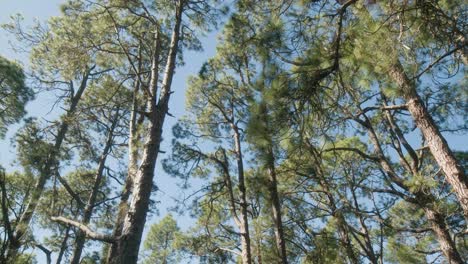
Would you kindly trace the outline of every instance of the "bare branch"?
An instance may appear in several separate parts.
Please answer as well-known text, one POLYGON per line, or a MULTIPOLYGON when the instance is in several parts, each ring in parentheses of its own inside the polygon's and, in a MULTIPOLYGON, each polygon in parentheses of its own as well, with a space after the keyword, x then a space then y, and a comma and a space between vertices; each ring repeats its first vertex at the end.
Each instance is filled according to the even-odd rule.
POLYGON ((113 243, 117 240, 114 236, 110 235, 97 233, 89 228, 89 227, 81 223, 61 216, 56 216, 58 217, 51 217, 51 220, 56 222, 60 222, 67 225, 76 227, 80 229, 86 236, 87 238, 91 239, 105 242, 109 243, 113 243))

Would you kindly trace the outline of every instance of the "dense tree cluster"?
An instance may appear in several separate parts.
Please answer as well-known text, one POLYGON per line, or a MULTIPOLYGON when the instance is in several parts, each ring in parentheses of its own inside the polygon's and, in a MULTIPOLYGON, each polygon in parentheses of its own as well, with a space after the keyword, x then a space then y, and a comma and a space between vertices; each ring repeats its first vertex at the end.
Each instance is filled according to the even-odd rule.
POLYGON ((40 92, 55 97, 56 120, 26 118, 14 136, 18 165, 18 171, 0 170, 0 263, 36 263, 38 248, 48 263, 193 263, 466 263, 468 259, 468 179, 466 173, 468 153, 456 150, 466 147, 449 145, 445 137, 456 134, 467 135, 468 93, 464 72, 467 61, 467 7, 465 1, 375 1, 239 0, 227 2, 212 0, 71 0, 62 5, 62 15, 25 29, 20 15, 2 27, 30 54, 30 70, 26 75, 19 65, 0 57, 0 137, 4 137, 8 126, 21 120, 25 114, 25 104, 40 92), (161 145, 164 125, 173 91, 172 82, 177 67, 191 60, 183 54, 189 50, 201 51, 203 46, 199 38, 212 29, 220 31, 216 55, 205 62, 198 74, 189 78, 186 94, 186 112, 172 129, 172 147, 161 159, 161 145), (158 206, 152 201, 158 181, 156 163, 161 161, 164 171, 185 183, 180 186, 193 193, 158 223, 147 223, 147 215, 158 206), (188 217, 188 211, 195 224, 183 231, 177 223, 177 217, 188 217), (202 184, 196 190, 189 186, 192 180, 202 184), (145 224, 148 232, 143 242, 145 224))

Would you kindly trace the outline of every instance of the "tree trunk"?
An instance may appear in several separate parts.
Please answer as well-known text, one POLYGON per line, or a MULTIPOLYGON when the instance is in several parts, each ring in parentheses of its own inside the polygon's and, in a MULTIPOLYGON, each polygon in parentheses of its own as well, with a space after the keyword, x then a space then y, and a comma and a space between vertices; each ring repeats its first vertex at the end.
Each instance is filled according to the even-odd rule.
POLYGON ((70 107, 60 125, 53 148, 43 166, 40 170, 39 176, 34 187, 34 189, 30 197, 27 205, 24 211, 16 225, 15 233, 9 245, 7 256, 8 260, 12 261, 16 258, 18 251, 21 246, 21 239, 26 232, 44 190, 47 181, 52 174, 54 167, 58 167, 57 157, 69 127, 70 120, 74 117, 77 106, 85 89, 86 89, 89 76, 92 69, 87 69, 83 76, 80 86, 77 92, 73 97, 70 104, 70 107))
POLYGON ((168 104, 171 92, 171 85, 175 67, 176 56, 178 51, 182 14, 184 6, 183 0, 177 3, 174 28, 172 34, 168 57, 158 104, 155 100, 157 93, 156 89, 158 72, 156 69, 156 74, 151 76, 151 88, 154 88, 153 93, 149 101, 149 108, 150 122, 147 129, 147 138, 143 147, 143 151, 141 164, 133 181, 133 194, 123 223, 121 235, 111 248, 109 256, 109 263, 114 264, 132 264, 137 262, 138 258, 138 254, 147 213, 149 209, 150 198, 153 184, 154 171, 156 162, 160 147, 163 124, 168 110, 168 104))
POLYGON ((424 209, 425 214, 439 243, 441 250, 447 259, 449 263, 457 264, 461 264, 466 263, 462 259, 458 251, 457 251, 455 243, 452 239, 447 227, 445 223, 445 218, 441 214, 430 208, 427 205, 424 209))
POLYGON ((268 153, 269 159, 267 166, 268 173, 269 179, 269 184, 268 188, 272 205, 272 211, 274 224, 276 245, 279 255, 282 264, 286 264, 288 263, 287 259, 286 246, 283 227, 281 211, 281 206, 277 187, 278 183, 277 180, 277 176, 274 164, 274 160, 273 151, 270 146, 268 153))
MULTIPOLYGON (((84 212, 82 220, 82 224, 88 225, 91 219, 91 218, 98 193, 101 184, 106 161, 112 145, 114 136, 114 131, 118 123, 118 119, 119 111, 117 111, 107 136, 106 143, 99 161, 98 166, 95 177, 93 188, 91 193, 88 199, 84 212)), ((79 264, 84 245, 86 241, 86 236, 84 232, 78 229, 75 241, 75 247, 72 255, 71 264, 79 264)))
POLYGON ((462 167, 458 162, 428 111, 417 93, 415 85, 406 75, 400 62, 398 62, 392 66, 389 73, 392 78, 398 85, 405 100, 406 100, 408 109, 413 118, 415 124, 421 131, 434 158, 444 173, 447 181, 453 188, 462 208, 466 222, 468 223, 468 181, 462 167))
POLYGON ((70 227, 71 226, 67 226, 65 230, 64 238, 63 239, 60 248, 60 250, 57 257, 56 264, 60 264, 62 260, 64 254, 67 248, 67 242, 69 237, 70 227))
MULTIPOLYGON (((261 240, 257 238, 257 248, 256 252, 257 258, 257 263, 259 264, 263 264, 262 258, 261 241, 261 240)), ((259 237, 259 234, 258 235, 259 237)))
MULTIPOLYGON (((124 187, 121 194, 116 221, 114 225, 113 236, 118 238, 121 234, 124 218, 127 212, 128 206, 128 200, 132 191, 133 179, 135 177, 138 167, 138 144, 141 139, 141 133, 138 133, 137 129, 144 123, 144 114, 137 115, 139 111, 143 112, 147 109, 140 109, 138 97, 142 86, 141 78, 142 70, 142 65, 141 44, 138 49, 139 60, 138 61, 138 67, 135 73, 136 77, 132 98, 132 105, 129 126, 129 130, 128 151, 129 159, 127 173, 124 183, 124 187)), ((111 253, 111 249, 115 244, 111 244, 107 253, 107 254, 111 253)), ((153 59, 153 65, 154 63, 154 57, 153 59)), ((107 258, 109 258, 109 254, 107 258)))
POLYGON ((237 165, 240 196, 240 228, 241 240, 242 260, 244 264, 248 264, 252 263, 251 244, 249 231, 248 216, 248 205, 246 197, 246 192, 244 172, 242 151, 241 146, 240 136, 238 128, 233 124, 232 125, 234 132, 235 149, 237 165))

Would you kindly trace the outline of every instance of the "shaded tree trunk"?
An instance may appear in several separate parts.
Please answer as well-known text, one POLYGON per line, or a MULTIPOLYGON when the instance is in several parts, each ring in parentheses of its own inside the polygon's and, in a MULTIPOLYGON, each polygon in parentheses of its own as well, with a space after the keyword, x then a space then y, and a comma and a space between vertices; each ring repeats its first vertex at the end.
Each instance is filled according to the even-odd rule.
MULTIPOLYGON (((139 102, 138 98, 141 86, 143 85, 138 76, 133 90, 132 106, 129 127, 129 138, 128 143, 129 159, 127 173, 124 183, 124 187, 121 194, 116 221, 114 227, 113 236, 118 238, 121 234, 124 219, 128 209, 128 200, 131 194, 133 182, 138 168, 137 161, 138 163, 138 144, 141 139, 141 133, 138 133, 137 129, 144 123, 144 114, 137 115, 139 111, 143 112, 147 109, 139 109, 139 102)), ((139 47, 139 55, 138 68, 135 74, 141 76, 142 68, 141 47, 139 47)), ((110 245, 108 253, 110 255, 111 248, 115 245, 110 245)), ((109 258, 109 255, 106 257, 109 258)))

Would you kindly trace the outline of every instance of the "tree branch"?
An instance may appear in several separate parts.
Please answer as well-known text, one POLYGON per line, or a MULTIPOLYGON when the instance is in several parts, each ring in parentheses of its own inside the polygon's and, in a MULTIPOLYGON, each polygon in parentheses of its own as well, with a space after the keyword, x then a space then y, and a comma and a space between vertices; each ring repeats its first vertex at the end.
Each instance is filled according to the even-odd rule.
POLYGON ((58 217, 51 217, 51 220, 55 222, 59 222, 70 226, 73 226, 78 228, 85 234, 87 238, 91 239, 105 242, 110 243, 114 243, 116 240, 115 236, 97 233, 92 230, 87 226, 81 223, 61 216, 56 216, 58 217))
POLYGON ((336 147, 332 148, 323 150, 323 152, 329 152, 334 151, 332 152, 339 151, 349 151, 354 152, 358 154, 362 157, 369 160, 378 161, 380 160, 379 157, 369 155, 360 150, 356 148, 346 147, 336 147))
POLYGON ((44 245, 38 244, 33 245, 38 248, 45 253, 46 257, 47 261, 46 259, 47 264, 51 264, 51 255, 52 251, 43 246, 44 245))
POLYGON ((238 256, 242 255, 238 252, 234 250, 222 247, 218 247, 215 251, 216 252, 217 250, 221 250, 229 252, 238 256))

